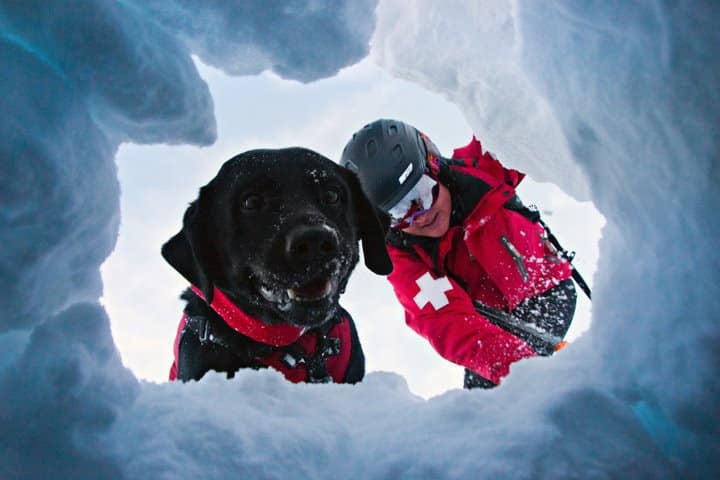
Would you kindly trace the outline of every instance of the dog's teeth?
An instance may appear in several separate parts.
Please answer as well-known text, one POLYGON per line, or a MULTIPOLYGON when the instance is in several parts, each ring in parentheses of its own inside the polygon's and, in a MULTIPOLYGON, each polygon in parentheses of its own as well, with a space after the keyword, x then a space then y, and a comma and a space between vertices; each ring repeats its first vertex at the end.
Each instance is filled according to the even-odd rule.
POLYGON ((325 297, 331 293, 332 289, 332 284, 330 281, 326 281, 322 291, 318 295, 311 297, 306 297, 301 295, 294 289, 288 289, 286 290, 289 300, 292 301, 305 302, 318 300, 325 297))

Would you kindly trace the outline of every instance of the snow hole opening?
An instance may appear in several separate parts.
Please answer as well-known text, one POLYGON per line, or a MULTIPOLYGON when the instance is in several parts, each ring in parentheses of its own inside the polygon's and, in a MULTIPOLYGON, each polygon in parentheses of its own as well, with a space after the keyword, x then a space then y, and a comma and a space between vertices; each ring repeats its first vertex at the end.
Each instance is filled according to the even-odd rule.
MULTIPOLYGON (((188 204, 196 198, 199 188, 214 177, 222 163, 236 154, 255 148, 309 147, 336 161, 350 135, 364 124, 378 118, 398 118, 426 132, 446 156, 456 147, 467 144, 473 133, 460 109, 440 95, 405 81, 394 78, 367 59, 329 79, 306 84, 284 80, 269 72, 253 77, 231 77, 196 60, 198 68, 213 96, 219 139, 209 147, 122 144, 117 155, 121 192, 122 221, 117 246, 101 268, 105 290, 101 301, 110 315, 113 337, 125 365, 140 379, 156 382, 166 382, 173 357, 173 344, 184 303, 178 297, 187 284, 160 256, 160 246, 180 229, 182 216, 188 204), (348 116, 349 104, 357 111, 348 116)), ((443 359, 421 338, 405 325, 404 314, 387 279, 369 272, 361 260, 354 272, 340 303, 354 317, 366 359, 366 372, 391 371, 403 376, 412 392, 426 399, 462 386, 463 368, 443 359)), ((577 252, 574 263, 590 286, 597 263, 599 238, 605 220, 591 202, 577 202, 553 184, 536 182, 527 177, 517 191, 526 204, 536 204, 565 249, 577 252)), ((571 345, 591 324, 591 304, 579 289, 576 315, 567 337, 571 345)), ((521 169, 511 158, 499 158, 506 166, 521 169)))

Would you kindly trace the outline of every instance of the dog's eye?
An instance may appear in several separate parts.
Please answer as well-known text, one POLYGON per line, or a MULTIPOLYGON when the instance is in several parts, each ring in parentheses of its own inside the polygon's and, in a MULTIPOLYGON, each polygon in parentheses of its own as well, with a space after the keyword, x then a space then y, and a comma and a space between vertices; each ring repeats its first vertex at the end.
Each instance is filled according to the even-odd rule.
POLYGON ((264 204, 264 200, 260 195, 256 194, 250 194, 243 199, 241 205, 244 210, 258 210, 262 208, 264 204))
POLYGON ((328 204, 334 204, 338 202, 340 198, 340 194, 338 190, 334 188, 329 188, 323 192, 321 199, 323 203, 328 204))

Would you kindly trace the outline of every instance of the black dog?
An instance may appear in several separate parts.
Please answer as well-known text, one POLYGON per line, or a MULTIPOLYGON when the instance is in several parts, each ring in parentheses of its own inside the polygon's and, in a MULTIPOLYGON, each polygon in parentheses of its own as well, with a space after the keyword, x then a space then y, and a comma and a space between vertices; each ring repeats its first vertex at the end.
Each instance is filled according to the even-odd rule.
POLYGON ((291 381, 356 383, 364 376, 364 358, 352 319, 337 302, 359 257, 357 241, 362 240, 364 263, 375 273, 386 275, 393 269, 384 244, 388 221, 365 197, 356 175, 313 151, 301 147, 276 150, 256 150, 243 153, 227 161, 213 180, 200 189, 199 197, 185 212, 182 230, 162 247, 163 257, 193 285, 181 295, 187 302, 175 345, 175 361, 169 378, 184 381, 201 378, 209 369, 226 372, 230 378, 240 368, 277 368, 291 381))

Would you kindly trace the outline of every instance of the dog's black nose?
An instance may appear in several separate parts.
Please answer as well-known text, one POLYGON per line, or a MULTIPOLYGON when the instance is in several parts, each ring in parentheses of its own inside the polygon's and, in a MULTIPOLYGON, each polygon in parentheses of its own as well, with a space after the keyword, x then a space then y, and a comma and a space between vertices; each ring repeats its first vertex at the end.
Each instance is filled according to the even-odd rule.
POLYGON ((292 229, 288 234, 286 238, 286 248, 285 253, 291 265, 298 267, 324 262, 335 256, 338 252, 339 240, 335 230, 325 225, 301 225, 292 229))

